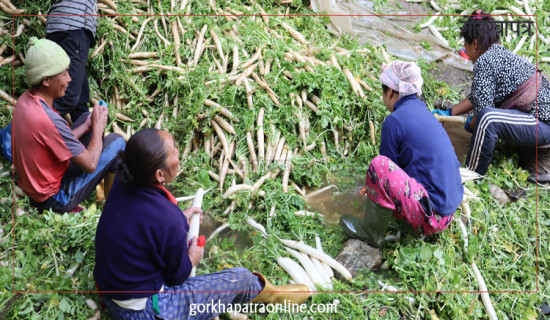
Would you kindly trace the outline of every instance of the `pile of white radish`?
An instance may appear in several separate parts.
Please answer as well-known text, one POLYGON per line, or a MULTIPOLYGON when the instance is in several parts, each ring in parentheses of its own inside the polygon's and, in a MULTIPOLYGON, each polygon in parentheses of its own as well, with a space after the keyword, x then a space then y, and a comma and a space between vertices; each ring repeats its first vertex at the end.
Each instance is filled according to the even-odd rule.
MULTIPOLYGON (((294 241, 278 238, 286 247, 287 252, 300 263, 288 257, 279 257, 277 261, 280 267, 287 272, 295 283, 306 284, 312 292, 316 290, 317 286, 330 290, 332 289, 332 281, 331 279, 334 275, 333 269, 340 273, 346 280, 351 280, 352 276, 350 272, 342 265, 323 251, 320 238, 316 235, 316 248, 307 245, 302 242, 294 241)), ((247 223, 262 234, 266 238, 269 236, 264 227, 252 218, 248 218, 247 223)))

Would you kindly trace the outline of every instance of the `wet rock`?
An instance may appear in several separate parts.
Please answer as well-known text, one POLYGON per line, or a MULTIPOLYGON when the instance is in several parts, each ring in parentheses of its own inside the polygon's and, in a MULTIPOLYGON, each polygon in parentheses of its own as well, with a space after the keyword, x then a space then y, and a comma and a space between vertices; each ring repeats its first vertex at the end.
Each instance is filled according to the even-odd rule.
POLYGON ((503 205, 511 201, 510 200, 509 198, 503 190, 499 187, 493 184, 491 184, 489 185, 490 189, 490 192, 491 196, 499 202, 499 204, 503 205))
POLYGON ((378 269, 383 260, 382 251, 379 249, 371 247, 364 242, 356 239, 349 239, 344 245, 335 259, 339 262, 351 272, 352 276, 356 276, 359 270, 367 269, 371 271, 378 269))
POLYGON ((524 197, 527 195, 527 192, 524 190, 520 188, 515 188, 517 189, 505 189, 503 190, 508 196, 512 202, 515 202, 524 197))

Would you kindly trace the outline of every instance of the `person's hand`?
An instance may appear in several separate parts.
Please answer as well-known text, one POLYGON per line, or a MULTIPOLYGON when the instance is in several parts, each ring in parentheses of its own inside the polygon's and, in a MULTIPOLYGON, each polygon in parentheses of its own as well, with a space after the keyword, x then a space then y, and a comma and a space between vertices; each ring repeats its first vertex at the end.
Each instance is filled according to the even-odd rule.
POLYGON ((190 223, 191 217, 196 213, 201 214, 200 219, 201 224, 202 222, 202 211, 200 208, 194 207, 189 207, 183 211, 183 213, 187 219, 188 223, 190 223))
POLYGON ((365 196, 367 193, 366 186, 365 186, 360 190, 359 194, 360 192, 360 195, 365 196))
POLYGON ((87 128, 86 131, 90 130, 92 127, 91 113, 88 113, 88 115, 86 119, 86 120, 83 125, 84 125, 85 128, 87 128))
POLYGON ((197 238, 195 235, 192 240, 190 247, 189 245, 188 254, 190 259, 193 267, 194 267, 199 263, 203 256, 204 252, 204 248, 197 245, 197 238))
POLYGON ((104 106, 100 106, 98 102, 96 102, 93 109, 92 113, 91 118, 92 127, 102 132, 103 132, 107 122, 108 113, 108 109, 104 106))
POLYGON ((437 109, 432 111, 432 114, 436 114, 442 116, 451 116, 452 114, 452 108, 450 108, 446 110, 441 110, 437 109))
POLYGON ((473 133, 473 129, 471 129, 471 123, 473 116, 474 115, 472 115, 468 117, 465 123, 464 128, 467 132, 473 133))

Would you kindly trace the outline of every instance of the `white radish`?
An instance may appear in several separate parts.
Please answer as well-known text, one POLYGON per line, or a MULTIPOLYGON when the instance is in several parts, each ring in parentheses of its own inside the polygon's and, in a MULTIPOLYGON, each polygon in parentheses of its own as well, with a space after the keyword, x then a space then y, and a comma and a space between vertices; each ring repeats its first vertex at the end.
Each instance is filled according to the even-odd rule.
POLYGON ((432 24, 439 16, 440 12, 436 12, 429 20, 424 23, 420 25, 420 28, 425 28, 432 24))
POLYGON ((471 192, 473 191, 471 191, 465 186, 463 186, 464 192, 464 197, 465 195, 468 199, 469 200, 471 199, 476 200, 479 198, 471 192))
POLYGON ((211 124, 220 139, 221 142, 226 153, 226 157, 228 156, 229 148, 228 142, 226 137, 221 128, 213 119, 211 122, 211 124))
MULTIPOLYGON (((187 235, 187 241, 193 240, 193 237, 198 237, 199 233, 200 222, 200 218, 201 214, 195 213, 190 217, 189 228, 187 235)), ((192 207, 201 208, 204 195, 206 193, 201 187, 196 192, 192 207)), ((196 267, 193 267, 189 276, 190 277, 195 276, 196 272, 196 267)))
POLYGON ((301 264, 308 275, 310 279, 313 283, 315 285, 320 285, 324 282, 322 277, 317 270, 313 264, 311 260, 308 255, 303 255, 299 252, 289 248, 285 248, 289 254, 298 260, 301 264))
POLYGON ((219 116, 216 115, 213 119, 224 129, 229 133, 235 135, 236 135, 236 132, 232 125, 228 122, 219 116))
POLYGON ((285 142, 285 138, 284 137, 280 137, 282 138, 278 141, 278 144, 275 150, 274 157, 274 162, 277 162, 278 164, 282 164, 282 163, 286 157, 286 153, 283 153, 283 150, 285 142))
POLYGON ((280 267, 287 272, 292 279, 299 284, 304 284, 309 287, 311 291, 315 291, 315 287, 313 283, 309 277, 304 269, 298 263, 287 257, 278 257, 277 261, 280 267))
POLYGON ((219 182, 220 192, 223 192, 223 186, 225 179, 225 178, 228 173, 229 166, 229 162, 227 156, 228 152, 229 154, 231 152, 224 150, 220 155, 219 165, 219 169, 220 175, 219 173, 220 178, 219 182))
MULTIPOLYGON (((320 284, 325 288, 331 290, 333 288, 331 280, 329 275, 327 274, 325 269, 323 265, 317 258, 311 257, 311 261, 317 270, 317 271, 322 278, 323 280, 324 281, 320 284)), ((302 253, 302 255, 306 255, 307 256, 306 254, 302 253)))
POLYGON ((270 172, 269 172, 263 176, 259 179, 258 180, 252 187, 252 191, 257 191, 262 186, 266 179, 271 178, 272 173, 270 172))
POLYGON ((231 226, 230 225, 229 223, 225 223, 217 228, 211 233, 206 241, 208 242, 209 241, 212 239, 218 234, 227 228, 231 226))
POLYGON ((434 116, 439 122, 452 123, 463 124, 465 123, 467 118, 463 116, 444 116, 436 114, 434 114, 434 116))
POLYGON ((469 204, 466 202, 462 202, 461 204, 462 210, 464 214, 467 218, 469 222, 469 220, 471 216, 471 210, 469 204))
POLYGON ((264 140, 263 119, 264 121, 264 108, 262 107, 259 112, 257 120, 257 128, 258 152, 258 157, 261 161, 265 159, 264 140))
POLYGON ((300 210, 295 212, 295 216, 309 216, 314 217, 317 215, 313 212, 304 210, 300 210))
POLYGON ((194 199, 196 196, 197 195, 193 195, 189 196, 184 196, 175 198, 177 202, 188 201, 194 199))
POLYGON ((198 38, 195 52, 194 57, 192 61, 192 65, 197 65, 200 58, 200 56, 202 49, 202 45, 204 41, 204 36, 208 27, 208 26, 206 23, 202 28, 199 34, 198 38))
POLYGON ((231 310, 227 312, 228 315, 230 320, 247 320, 248 318, 248 316, 246 315, 233 310, 231 310))
POLYGON ((300 242, 289 240, 283 239, 279 239, 283 244, 287 246, 301 251, 311 256, 316 258, 325 263, 326 263, 339 273, 347 280, 352 280, 352 275, 344 266, 334 259, 326 254, 312 247, 300 242))
POLYGON ((86 303, 89 309, 93 311, 97 310, 98 308, 98 307, 95 301, 91 299, 86 299, 86 303))
POLYGON ((224 200, 228 198, 234 194, 240 191, 252 191, 254 187, 247 184, 237 184, 239 185, 230 186, 222 196, 222 200, 223 198, 224 200))
POLYGON ((266 231, 264 227, 259 223, 252 218, 248 218, 247 221, 248 224, 252 227, 260 232, 264 238, 267 238, 269 235, 266 231))
POLYGON ((209 176, 218 182, 220 182, 220 176, 212 171, 210 169, 208 172, 209 176))
POLYGON ((240 74, 236 80, 235 83, 236 86, 240 86, 243 81, 254 72, 255 69, 258 65, 258 63, 255 63, 247 68, 247 69, 240 74))
POLYGON ((258 166, 258 161, 255 150, 253 142, 251 133, 248 131, 246 134, 247 145, 248 147, 252 162, 253 170, 255 172, 257 172, 258 166))
POLYGON ((358 97, 359 95, 356 84, 354 78, 349 69, 344 69, 343 72, 345 76, 350 84, 352 90, 358 97))
POLYGON ((248 78, 246 78, 245 77, 244 82, 245 89, 247 96, 246 96, 248 107, 251 111, 253 108, 253 103, 252 96, 253 92, 250 85, 249 80, 248 78))
POLYGON ((459 225, 459 227, 461 231, 464 243, 464 249, 467 253, 468 249, 468 233, 466 228, 464 224, 461 219, 456 219, 459 225))
POLYGON ((431 0, 430 3, 433 8, 437 11, 439 12, 443 11, 441 7, 440 8, 438 4, 437 6, 437 3, 433 0, 431 0))
POLYGON ((338 63, 338 62, 335 56, 333 55, 332 54, 330 60, 331 62, 338 70, 342 71, 342 69, 338 63))
POLYGON ((306 196, 305 192, 297 185, 296 184, 295 182, 291 182, 292 187, 294 188, 296 192, 297 192, 305 198, 306 196))
POLYGON ((449 47, 449 43, 448 42, 441 34, 434 25, 430 25, 428 26, 433 35, 443 44, 447 47, 449 47))
POLYGON ((483 304, 486 310, 490 320, 497 320, 498 318, 494 309, 484 280, 475 262, 472 265, 473 272, 479 285, 479 289, 483 304))
MULTIPOLYGON (((326 272, 331 279, 334 275, 332 268, 325 263, 321 262, 326 272)), ((316 247, 318 251, 324 252, 324 250, 323 250, 320 237, 317 234, 315 237, 316 247)))
POLYGON ((463 183, 469 181, 473 180, 480 179, 482 176, 477 173, 466 168, 461 168, 463 167, 459 168, 459 169, 462 180, 463 183))
POLYGON ((288 184, 291 170, 292 164, 291 160, 292 158, 292 150, 288 150, 287 152, 285 164, 286 167, 285 168, 283 176, 283 192, 288 192, 288 184))
POLYGON ((259 48, 257 48, 255 54, 246 62, 241 66, 241 69, 246 69, 249 67, 259 59, 261 55, 261 49, 259 48))
POLYGON ((301 43, 305 45, 309 44, 308 43, 306 39, 297 31, 295 30, 287 24, 283 22, 282 25, 282 27, 286 30, 297 40, 301 43))
POLYGON ((326 191, 331 189, 331 188, 336 186, 334 185, 330 185, 328 186, 323 188, 312 192, 308 193, 306 197, 309 198, 315 197, 316 196, 326 191))

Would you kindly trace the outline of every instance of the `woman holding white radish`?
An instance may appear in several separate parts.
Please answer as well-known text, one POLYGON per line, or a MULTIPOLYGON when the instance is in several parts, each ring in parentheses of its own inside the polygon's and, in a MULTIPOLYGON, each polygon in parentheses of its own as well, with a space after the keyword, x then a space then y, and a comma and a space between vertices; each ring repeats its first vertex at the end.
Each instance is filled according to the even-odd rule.
POLYGON ((461 35, 464 39, 466 53, 474 64, 471 92, 468 97, 448 110, 434 110, 441 115, 457 115, 469 112, 473 109, 473 116, 469 117, 465 125, 466 130, 473 133, 466 163, 469 169, 481 174, 485 174, 492 159, 496 142, 500 139, 524 146, 528 146, 545 145, 550 143, 550 82, 535 66, 522 57, 504 48, 499 42, 499 24, 490 16, 481 10, 477 10, 470 15, 461 30, 461 35))
POLYGON ((457 159, 449 138, 440 124, 432 115, 423 102, 418 99, 423 82, 420 68, 413 62, 395 61, 388 66, 384 65, 380 77, 382 85, 384 103, 391 113, 384 121, 382 126, 380 154, 371 161, 366 177, 366 185, 361 191, 361 195, 367 195, 367 202, 364 219, 360 219, 349 215, 343 215, 340 220, 343 230, 351 237, 367 241, 371 245, 379 247, 383 244, 384 236, 392 216, 407 221, 414 230, 429 235, 444 230, 449 224, 463 197, 463 189, 459 168, 460 164, 457 159))
POLYGON ((199 263, 202 258, 204 249, 198 244, 196 236, 188 244, 189 221, 192 215, 201 213, 200 208, 189 208, 183 211, 177 205, 177 201, 164 186, 175 179, 179 166, 179 152, 171 135, 164 131, 152 128, 140 131, 130 138, 125 151, 121 153, 122 164, 99 221, 96 236, 96 262, 94 276, 106 307, 115 319, 211 319, 219 314, 222 307, 208 309, 203 313, 192 312, 192 306, 212 304, 221 305, 250 302, 261 303, 302 303, 309 298, 309 288, 305 285, 290 285, 275 287, 261 275, 241 267, 223 270, 215 273, 190 277, 191 269, 199 263))

